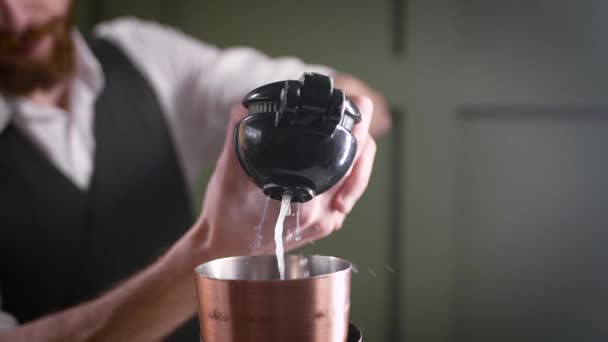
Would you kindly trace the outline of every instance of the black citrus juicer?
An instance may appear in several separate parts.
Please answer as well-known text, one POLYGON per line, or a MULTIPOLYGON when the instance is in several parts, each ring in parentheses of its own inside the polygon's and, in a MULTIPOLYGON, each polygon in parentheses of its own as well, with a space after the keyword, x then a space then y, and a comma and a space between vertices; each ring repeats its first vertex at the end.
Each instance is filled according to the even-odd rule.
POLYGON ((339 89, 333 88, 333 78, 324 75, 313 73, 306 73, 298 80, 290 80, 271 83, 255 89, 245 96, 243 104, 248 110, 248 115, 237 123, 234 130, 234 145, 239 162, 245 171, 263 191, 267 195, 274 199, 281 200, 283 194, 291 194, 291 202, 305 202, 326 191, 338 182, 346 173, 352 164, 357 150, 357 142, 352 133, 353 125, 361 121, 361 113, 352 101, 339 89))
MULTIPOLYGON (((256 88, 244 97, 243 104, 248 110, 248 115, 239 121, 234 128, 234 144, 237 157, 243 169, 263 191, 267 196, 280 201, 285 194, 291 195, 291 202, 305 202, 326 191, 341 180, 354 162, 358 143, 352 133, 353 126, 361 120, 361 113, 354 103, 339 89, 333 88, 333 78, 324 75, 313 73, 306 73, 298 80, 289 80, 272 83, 256 88)), ((349 325, 347 342, 359 342, 363 339, 361 333, 353 324, 349 325)))

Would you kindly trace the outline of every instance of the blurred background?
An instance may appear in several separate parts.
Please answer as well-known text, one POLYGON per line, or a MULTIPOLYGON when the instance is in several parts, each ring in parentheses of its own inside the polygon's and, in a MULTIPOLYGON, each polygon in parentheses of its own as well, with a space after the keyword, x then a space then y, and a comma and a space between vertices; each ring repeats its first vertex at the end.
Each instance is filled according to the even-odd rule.
POLYGON ((128 14, 165 23, 220 47, 243 45, 255 47, 272 56, 295 55, 310 63, 325 64, 357 76, 385 94, 394 109, 394 128, 390 136, 381 140, 374 174, 368 191, 346 222, 343 230, 328 239, 307 247, 305 252, 339 256, 354 261, 359 272, 353 275, 352 319, 368 341, 593 341, 608 340, 608 247, 608 208, 608 162, 604 150, 608 144, 608 81, 607 2, 598 0, 502 0, 336 0, 282 1, 209 0, 80 0, 78 22, 85 32, 101 21, 128 14))

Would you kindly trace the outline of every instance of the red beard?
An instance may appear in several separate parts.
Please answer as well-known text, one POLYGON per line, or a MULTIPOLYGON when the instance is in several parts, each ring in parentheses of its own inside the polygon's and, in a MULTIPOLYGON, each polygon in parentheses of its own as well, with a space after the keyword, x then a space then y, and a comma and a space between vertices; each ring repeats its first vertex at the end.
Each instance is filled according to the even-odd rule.
POLYGON ((34 44, 48 35, 52 35, 53 45, 47 58, 24 61, 20 60, 10 61, 0 61, 0 93, 11 95, 26 95, 36 90, 46 90, 65 78, 73 72, 75 65, 74 45, 71 36, 71 25, 70 14, 64 18, 51 20, 45 24, 30 28, 21 33, 0 32, 0 51, 14 51, 30 44, 34 44))

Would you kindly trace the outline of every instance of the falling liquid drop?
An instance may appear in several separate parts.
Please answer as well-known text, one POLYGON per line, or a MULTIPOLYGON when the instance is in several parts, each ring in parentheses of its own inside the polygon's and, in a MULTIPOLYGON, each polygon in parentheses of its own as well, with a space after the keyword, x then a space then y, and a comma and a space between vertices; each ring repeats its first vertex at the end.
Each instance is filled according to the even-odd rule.
POLYGON ((254 227, 256 234, 251 250, 252 253, 256 251, 261 247, 262 237, 262 229, 265 218, 267 211, 268 205, 270 200, 270 196, 267 196, 263 210, 261 219, 259 225, 254 227))

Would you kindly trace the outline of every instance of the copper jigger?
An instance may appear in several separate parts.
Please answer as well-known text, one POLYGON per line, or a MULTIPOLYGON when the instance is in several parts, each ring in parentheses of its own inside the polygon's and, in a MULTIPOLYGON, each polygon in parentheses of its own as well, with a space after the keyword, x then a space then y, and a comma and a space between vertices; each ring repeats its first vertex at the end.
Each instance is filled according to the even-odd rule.
POLYGON ((199 311, 199 322, 202 342, 345 342, 348 336, 350 299, 351 263, 339 258, 324 256, 285 256, 285 280, 280 280, 275 255, 261 255, 259 256, 235 257, 220 259, 205 263, 196 268, 199 311))

